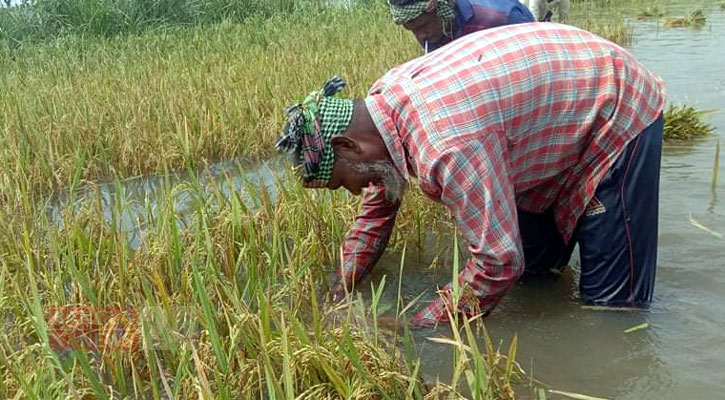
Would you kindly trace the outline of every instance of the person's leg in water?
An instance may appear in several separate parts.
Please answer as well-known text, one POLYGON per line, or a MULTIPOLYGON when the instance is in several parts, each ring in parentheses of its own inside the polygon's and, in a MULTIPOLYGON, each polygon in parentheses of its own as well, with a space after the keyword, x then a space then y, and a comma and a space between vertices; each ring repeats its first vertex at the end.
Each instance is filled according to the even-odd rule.
POLYGON ((581 259, 580 293, 583 301, 592 305, 648 308, 653 296, 657 258, 659 181, 663 126, 663 116, 657 120, 630 142, 599 185, 593 198, 577 225, 575 237, 579 244, 581 259))
POLYGON ((517 210, 525 262, 525 268, 524 275, 531 276, 551 275, 556 274, 567 266, 575 244, 574 240, 570 241, 569 245, 565 244, 555 223, 553 212, 549 211, 542 213, 530 213, 520 210, 517 210))

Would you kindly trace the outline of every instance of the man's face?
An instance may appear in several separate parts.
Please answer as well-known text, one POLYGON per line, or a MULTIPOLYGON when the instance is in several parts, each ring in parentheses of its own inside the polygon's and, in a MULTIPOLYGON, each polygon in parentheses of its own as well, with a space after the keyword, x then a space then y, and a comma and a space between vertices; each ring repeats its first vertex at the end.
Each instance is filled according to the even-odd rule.
POLYGON ((449 39, 443 33, 441 18, 436 15, 435 11, 426 12, 414 19, 404 24, 403 26, 414 34, 418 42, 424 47, 426 41, 433 45, 444 45, 449 39))
POLYGON ((364 189, 371 185, 381 186, 384 187, 386 199, 390 202, 400 202, 405 188, 405 181, 394 166, 391 161, 375 161, 371 162, 355 161, 350 161, 344 158, 336 158, 332 176, 327 186, 328 189, 335 190, 342 186, 346 188, 349 192, 355 195, 360 195, 364 189))
POLYGON ((335 161, 332 175, 326 187, 331 190, 335 190, 341 187, 341 186, 345 188, 351 193, 359 196, 364 188, 370 185, 371 181, 371 177, 365 176, 357 170, 351 167, 350 163, 338 156, 335 161))

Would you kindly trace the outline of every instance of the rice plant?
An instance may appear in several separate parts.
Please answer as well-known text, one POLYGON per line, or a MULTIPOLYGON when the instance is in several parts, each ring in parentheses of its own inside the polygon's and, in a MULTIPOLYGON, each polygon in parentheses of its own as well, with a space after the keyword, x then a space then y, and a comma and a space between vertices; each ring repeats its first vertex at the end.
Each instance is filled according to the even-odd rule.
MULTIPOLYGON (((0 275, 4 296, 0 304, 7 329, 0 345, 3 397, 186 398, 370 398, 439 398, 446 385, 423 382, 419 375, 416 356, 393 350, 396 342, 380 332, 375 324, 377 304, 368 309, 358 302, 343 310, 329 305, 325 298, 327 265, 335 265, 341 238, 340 220, 349 220, 355 212, 350 198, 341 193, 307 191, 288 176, 280 177, 274 201, 264 188, 247 187, 230 198, 220 190, 206 195, 194 181, 170 188, 171 194, 158 198, 139 248, 130 250, 127 234, 118 230, 116 222, 124 211, 124 201, 117 199, 110 213, 92 200, 75 209, 65 209, 61 226, 49 219, 44 208, 28 202, 30 217, 25 224, 12 224, 0 243, 3 254, 0 275), (190 224, 181 230, 172 195, 180 190, 188 191, 194 207, 190 224), (104 318, 97 316, 98 310, 117 310, 104 318)), ((505 373, 505 358, 493 347, 486 349, 485 357, 469 344, 459 348, 472 361, 456 366, 465 374, 466 368, 495 377, 505 373), (484 368, 479 362, 494 363, 484 368)), ((414 224, 402 224, 393 241, 415 238, 414 224)), ((407 213, 424 211, 414 195, 407 213)), ((490 388, 508 387, 505 374, 490 388)), ((413 346, 411 337, 406 333, 403 339, 413 346)), ((2 222, 8 222, 9 215, 2 213, 2 222)))
MULTIPOLYGON (((249 184, 233 192, 201 190, 194 174, 219 159, 267 157, 281 125, 282 109, 335 73, 351 81, 350 94, 360 97, 374 80, 392 67, 422 53, 410 34, 392 23, 383 2, 348 9, 302 7, 286 1, 266 3, 243 0, 128 2, 54 0, 0 14, 2 36, 10 46, 0 46, 0 183, 0 316, 6 330, 0 341, 0 398, 298 398, 427 399, 460 398, 465 391, 479 398, 513 398, 512 384, 524 374, 515 363, 516 339, 502 351, 486 336, 481 321, 451 318, 452 337, 437 337, 455 353, 454 382, 423 382, 413 336, 404 330, 390 337, 377 326, 378 304, 351 303, 347 310, 330 306, 325 297, 328 277, 339 263, 339 244, 357 209, 358 201, 343 194, 306 190, 283 175, 272 192, 249 184), (189 170, 188 182, 164 187, 168 195, 143 201, 144 213, 133 218, 142 233, 133 246, 122 225, 130 217, 122 193, 122 179, 168 170, 189 170), (75 190, 105 179, 115 179, 116 193, 100 193, 76 207, 75 190), (68 206, 60 208, 62 223, 49 215, 47 207, 56 194, 70 192, 68 206), (181 215, 173 199, 182 192, 189 198, 191 214, 181 215), (111 209, 102 204, 103 195, 113 200, 111 209), (280 12, 259 11, 259 7, 269 7, 280 12)), ((389 248, 393 251, 425 246, 427 235, 435 235, 441 251, 449 250, 452 227, 446 212, 413 190, 401 210, 389 248)), ((621 23, 584 20, 584 27, 625 45, 631 38, 631 28, 621 23)), ((405 318, 408 305, 399 305, 396 315, 405 318)))
MULTIPOLYGON (((297 100, 303 91, 315 87, 334 74, 343 75, 351 84, 350 95, 362 96, 369 85, 390 68, 421 54, 411 34, 391 23, 385 4, 365 8, 317 10, 313 13, 302 10, 292 18, 281 16, 267 19, 252 17, 242 24, 225 23, 187 28, 166 28, 122 39, 70 36, 51 43, 24 45, 0 58, 0 139, 3 143, 0 160, 7 167, 1 174, 16 173, 31 177, 31 190, 44 192, 68 185, 76 172, 81 180, 97 180, 114 176, 134 176, 170 169, 198 168, 216 160, 237 157, 266 157, 274 150, 272 145, 280 128, 283 108, 297 100), (330 48, 346 50, 330 52, 330 48)), ((631 28, 619 22, 597 22, 588 18, 579 25, 624 45, 631 40, 631 28)))
POLYGON ((574 25, 589 31, 618 44, 623 45, 627 45, 631 44, 633 35, 633 27, 627 24, 622 20, 614 20, 612 21, 604 19, 586 19, 582 21, 575 22, 574 25))
POLYGON ((137 34, 147 30, 176 25, 187 26, 191 25, 215 23, 226 21, 240 22, 253 15, 269 16, 290 13, 300 6, 310 6, 318 2, 312 0, 302 3, 289 0, 266 1, 252 0, 157 0, 153 1, 137 0, 114 1, 110 0, 36 0, 25 2, 18 6, 0 13, 0 39, 17 41, 50 39, 70 34, 97 35, 108 37, 126 34, 137 34))
POLYGON ((663 25, 665 28, 678 27, 690 27, 699 28, 704 26, 706 22, 706 17, 701 9, 693 9, 687 16, 676 18, 669 18, 664 21, 663 25))
POLYGON ((713 166, 713 176, 711 186, 711 192, 715 194, 718 183, 718 179, 720 160, 720 142, 719 138, 716 144, 713 166))
POLYGON ((711 125, 703 121, 702 117, 715 111, 713 110, 698 110, 690 106, 680 106, 670 105, 664 113, 664 134, 663 136, 665 140, 689 140, 709 135, 714 129, 711 125))
POLYGON ((637 15, 637 19, 658 19, 664 16, 665 14, 663 10, 661 10, 656 6, 649 6, 641 10, 637 15))
POLYGON ((351 81, 350 94, 360 97, 373 82, 391 67, 419 54, 412 36, 389 21, 388 11, 383 7, 352 10, 325 9, 313 14, 302 12, 296 18, 274 17, 266 20, 256 17, 243 24, 224 23, 210 27, 171 28, 123 39, 68 37, 56 43, 23 46, 11 55, 0 57, 0 139, 3 143, 0 159, 8 168, 2 174, 16 173, 31 177, 33 188, 43 192, 68 185, 79 159, 83 166, 79 178, 90 180, 104 179, 113 175, 135 176, 158 171, 201 167, 215 160, 237 157, 266 157, 274 151, 272 145, 281 127, 284 107, 298 100, 301 93, 316 87, 336 73, 351 81), (369 39, 360 42, 359 34, 369 39), (347 50, 330 52, 330 48, 347 50))

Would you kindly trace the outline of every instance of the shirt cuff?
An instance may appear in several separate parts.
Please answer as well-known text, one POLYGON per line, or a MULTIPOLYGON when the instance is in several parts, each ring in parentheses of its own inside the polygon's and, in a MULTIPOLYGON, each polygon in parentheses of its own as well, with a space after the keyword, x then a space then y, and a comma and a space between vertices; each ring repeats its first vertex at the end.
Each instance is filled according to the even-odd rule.
POLYGON ((418 327, 429 327, 437 325, 440 322, 445 322, 449 321, 450 288, 447 286, 439 291, 436 299, 432 301, 423 309, 414 315, 410 323, 412 325, 418 327))

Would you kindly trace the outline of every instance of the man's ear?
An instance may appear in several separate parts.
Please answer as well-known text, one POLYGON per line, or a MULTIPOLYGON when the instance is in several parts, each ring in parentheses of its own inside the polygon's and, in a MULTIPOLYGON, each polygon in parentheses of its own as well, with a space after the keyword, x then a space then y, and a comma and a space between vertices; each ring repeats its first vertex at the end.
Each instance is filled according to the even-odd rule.
POLYGON ((330 142, 336 154, 353 154, 358 155, 362 154, 362 149, 357 141, 342 135, 332 137, 330 142))

